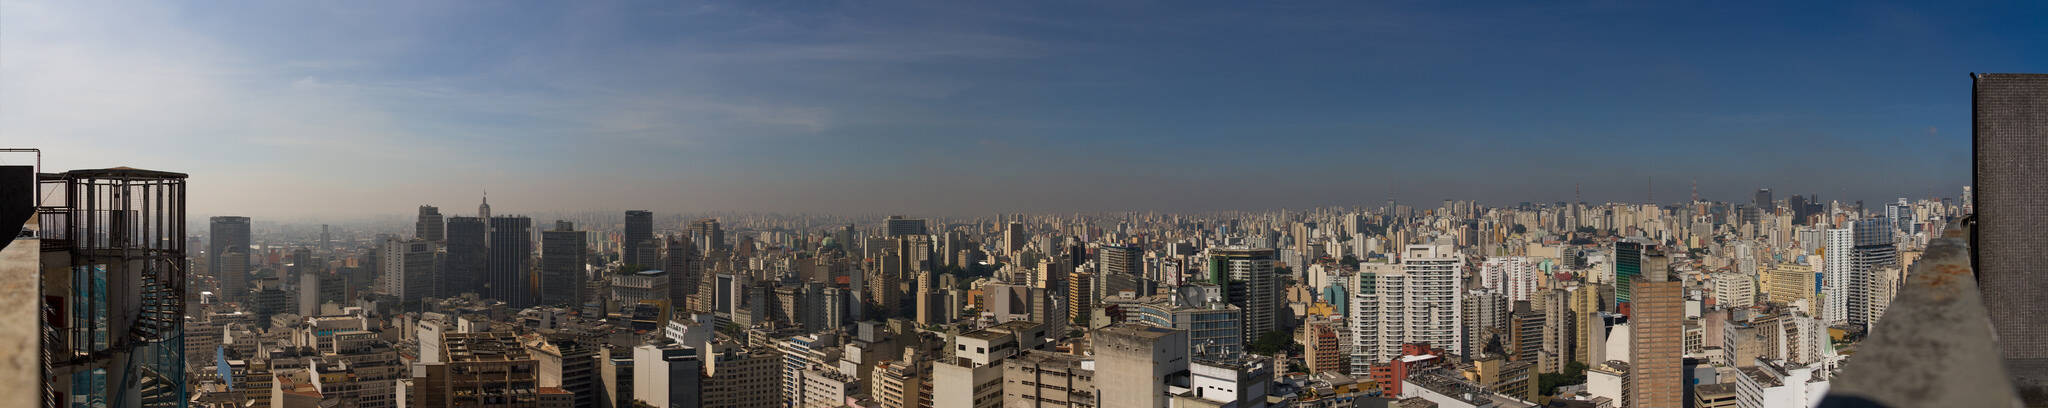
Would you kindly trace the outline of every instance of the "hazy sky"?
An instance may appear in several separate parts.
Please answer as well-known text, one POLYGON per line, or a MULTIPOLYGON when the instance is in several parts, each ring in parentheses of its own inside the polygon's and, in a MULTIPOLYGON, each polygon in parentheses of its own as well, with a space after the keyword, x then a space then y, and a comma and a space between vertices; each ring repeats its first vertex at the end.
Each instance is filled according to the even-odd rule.
POLYGON ((1569 200, 1577 183, 1587 201, 1646 200, 1651 177, 1659 201, 1682 200, 1692 179, 1709 198, 1744 202, 1754 187, 1847 200, 1957 195, 1968 179, 1969 72, 2048 72, 2048 15, 2040 1, 1974 6, 1943 3, 1798 2, 1785 9, 1747 8, 1712 2, 1596 2, 1534 7, 1518 2, 1003 2, 603 2, 302 1, 113 3, 0 1, 0 145, 43 147, 49 169, 131 166, 190 173, 193 213, 268 216, 407 214, 423 202, 468 215, 487 187, 497 213, 582 209, 841 211, 970 214, 1016 211, 1255 209, 1461 198, 1497 202, 1569 200))

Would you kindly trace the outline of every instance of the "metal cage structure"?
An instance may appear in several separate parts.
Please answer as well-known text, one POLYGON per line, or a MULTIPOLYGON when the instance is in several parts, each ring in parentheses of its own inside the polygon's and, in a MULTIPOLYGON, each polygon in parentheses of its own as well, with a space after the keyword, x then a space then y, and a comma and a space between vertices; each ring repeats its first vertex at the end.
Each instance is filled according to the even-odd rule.
POLYGON ((42 173, 38 178, 42 197, 37 209, 42 249, 43 340, 46 406, 87 407, 184 407, 187 403, 183 327, 187 259, 186 242, 185 174, 127 168, 42 173))

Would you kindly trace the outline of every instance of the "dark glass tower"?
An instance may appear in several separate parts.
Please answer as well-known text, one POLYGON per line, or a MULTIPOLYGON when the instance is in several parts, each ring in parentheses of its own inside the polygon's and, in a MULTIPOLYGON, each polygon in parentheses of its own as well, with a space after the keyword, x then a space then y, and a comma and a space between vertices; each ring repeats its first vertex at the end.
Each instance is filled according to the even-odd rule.
POLYGON ((533 273, 532 262, 533 244, 530 218, 519 216, 497 216, 490 219, 490 244, 486 281, 488 297, 503 301, 513 308, 525 308, 538 304, 533 288, 537 283, 533 273))
POLYGON ((483 277, 488 265, 488 248, 486 244, 486 225, 483 219, 475 217, 449 217, 446 225, 447 257, 444 276, 436 292, 442 297, 449 297, 464 293, 472 293, 485 294, 483 277))

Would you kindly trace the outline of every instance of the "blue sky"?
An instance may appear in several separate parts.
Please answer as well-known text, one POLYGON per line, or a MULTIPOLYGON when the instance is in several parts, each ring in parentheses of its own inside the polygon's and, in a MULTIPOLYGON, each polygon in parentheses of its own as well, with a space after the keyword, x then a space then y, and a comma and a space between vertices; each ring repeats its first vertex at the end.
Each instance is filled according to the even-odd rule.
POLYGON ((488 187, 497 212, 640 208, 662 211, 744 210, 985 214, 1025 211, 1260 209, 1458 198, 1500 203, 1570 200, 1576 184, 1587 201, 1637 201, 1682 199, 1693 179, 1707 198, 1741 201, 1756 187, 1848 200, 1957 195, 1968 179, 1968 72, 2048 72, 2048 14, 2039 3, 1948 4, 1655 2, 1484 3, 1480 2, 658 2, 358 2, 36 2, 0 0, 0 141, 43 148, 50 168, 134 166, 192 173, 194 213, 284 217, 409 213, 419 203, 466 209, 488 187))

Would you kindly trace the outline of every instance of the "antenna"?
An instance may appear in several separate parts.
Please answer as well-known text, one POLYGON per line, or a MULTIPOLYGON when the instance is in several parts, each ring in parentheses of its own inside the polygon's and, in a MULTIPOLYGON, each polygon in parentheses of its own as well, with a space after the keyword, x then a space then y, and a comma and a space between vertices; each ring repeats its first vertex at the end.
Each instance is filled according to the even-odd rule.
POLYGON ((1575 182, 1574 187, 1574 201, 1576 202, 1583 203, 1583 201, 1580 190, 1580 184, 1575 182))
POLYGON ((1699 202, 1699 198, 1697 190, 1697 182, 1694 178, 1691 182, 1691 201, 1696 203, 1699 202))

